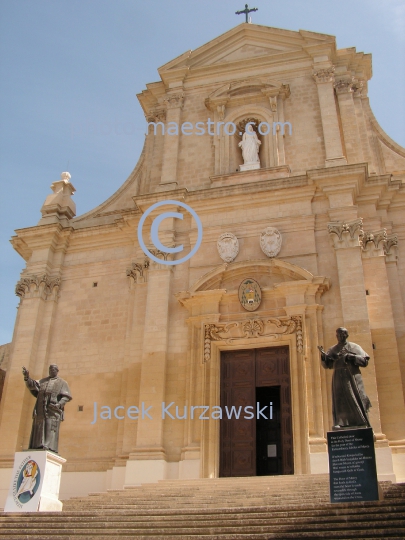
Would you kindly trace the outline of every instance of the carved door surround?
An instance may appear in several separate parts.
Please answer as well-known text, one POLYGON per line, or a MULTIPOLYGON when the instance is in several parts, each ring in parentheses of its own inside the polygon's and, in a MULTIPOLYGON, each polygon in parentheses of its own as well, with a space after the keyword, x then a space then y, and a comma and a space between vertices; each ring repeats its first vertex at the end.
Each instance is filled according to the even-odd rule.
MULTIPOLYGON (((220 361, 221 351, 226 351, 277 346, 288 346, 290 353, 291 395, 293 416, 294 466, 295 475, 309 473, 309 455, 311 446, 315 452, 326 452, 325 436, 328 425, 328 407, 323 398, 327 393, 326 375, 321 372, 317 344, 323 342, 322 324, 320 314, 323 308, 318 302, 323 292, 329 289, 330 283, 328 278, 313 275, 305 269, 278 259, 239 262, 220 265, 206 274, 195 283, 191 290, 178 293, 176 298, 191 313, 188 320, 189 347, 186 378, 187 382, 186 401, 189 405, 204 405, 212 407, 220 404, 220 361), (286 280, 261 289, 265 298, 284 298, 284 308, 266 311, 265 302, 252 314, 242 309, 229 315, 223 315, 226 304, 235 306, 238 291, 221 288, 221 283, 243 276, 256 277, 260 282, 260 273, 284 275, 286 280)), ((219 421, 211 419, 204 421, 186 419, 182 459, 201 459, 201 477, 219 477, 219 421)))
MULTIPOLYGON (((238 124, 247 118, 255 117, 260 122, 267 122, 273 129, 273 122, 284 122, 284 100, 290 96, 290 89, 288 84, 283 84, 279 81, 270 81, 259 79, 249 79, 229 83, 212 92, 205 102, 206 106, 214 115, 215 126, 219 122, 238 124)), ((215 175, 227 174, 235 172, 239 165, 243 163, 240 150, 237 145, 241 138, 237 132, 233 135, 227 135, 222 133, 214 135, 215 157, 215 175)), ((283 135, 278 131, 274 136, 271 131, 268 135, 260 136, 262 143, 260 153, 261 168, 277 167, 286 164, 285 160, 284 143, 283 135)))

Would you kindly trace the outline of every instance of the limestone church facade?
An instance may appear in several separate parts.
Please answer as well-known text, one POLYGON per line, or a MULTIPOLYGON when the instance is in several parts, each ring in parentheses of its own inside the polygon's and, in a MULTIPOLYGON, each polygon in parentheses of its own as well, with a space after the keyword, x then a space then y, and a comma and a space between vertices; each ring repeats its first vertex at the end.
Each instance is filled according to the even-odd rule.
POLYGON ((22 382, 21 365, 36 379, 46 376, 49 363, 58 363, 60 376, 68 381, 74 400, 66 406, 66 419, 61 428, 59 451, 65 459, 61 498, 164 479, 273 474, 314 474, 328 471, 326 436, 331 427, 331 372, 322 369, 317 344, 327 348, 336 343, 335 328, 345 325, 351 337, 372 357, 362 376, 371 402, 370 419, 375 435, 379 478, 405 482, 405 150, 386 135, 372 114, 366 88, 372 74, 371 56, 351 48, 338 50, 333 36, 304 31, 290 31, 243 23, 194 51, 189 51, 158 69, 160 81, 149 84, 138 96, 149 126, 142 154, 130 177, 106 202, 84 215, 75 217, 74 188, 68 173, 52 184, 53 193, 46 198, 38 225, 16 231, 11 243, 27 264, 15 289, 20 301, 14 334, 9 350, 0 409, 0 485, 7 492, 14 452, 28 447, 34 401, 22 382), (198 240, 198 223, 179 202, 193 209, 201 223, 204 238, 197 252, 182 264, 166 264, 182 258, 182 253, 167 253, 152 246, 151 225, 161 208, 150 211, 143 227, 147 256, 138 239, 138 223, 152 205, 170 200, 163 210, 183 214, 160 221, 159 240, 165 247, 181 246, 189 253, 198 240), (251 405, 254 412, 257 401, 265 405, 267 420, 220 417, 219 409, 251 405), (258 149, 255 163, 244 163, 241 149, 245 127, 250 121, 258 149))

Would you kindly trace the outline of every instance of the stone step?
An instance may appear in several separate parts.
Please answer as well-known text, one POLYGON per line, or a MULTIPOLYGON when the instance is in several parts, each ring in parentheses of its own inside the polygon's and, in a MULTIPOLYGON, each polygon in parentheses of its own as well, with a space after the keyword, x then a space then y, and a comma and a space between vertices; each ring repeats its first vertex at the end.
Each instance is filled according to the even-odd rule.
MULTIPOLYGON (((133 497, 141 495, 145 497, 150 496, 156 497, 159 496, 170 496, 175 495, 179 497, 186 497, 195 495, 208 496, 220 495, 221 496, 237 496, 241 497, 251 495, 259 491, 259 489, 253 490, 241 490, 235 489, 234 492, 227 490, 213 488, 209 490, 198 490, 179 492, 174 490, 158 491, 155 492, 152 490, 127 491, 118 493, 110 492, 101 492, 88 494, 88 497, 92 498, 97 496, 104 495, 123 497, 133 497)), ((280 495, 294 493, 301 495, 319 490, 325 492, 329 491, 329 486, 321 485, 316 486, 305 489, 278 489, 271 487, 266 487, 260 488, 261 493, 276 493, 280 495)), ((84 498, 82 497, 74 497, 77 498, 84 498)))
POLYGON ((110 501, 112 496, 121 499, 144 501, 168 498, 173 501, 175 498, 184 499, 192 497, 195 499, 207 498, 210 500, 215 500, 215 498, 235 500, 240 499, 250 499, 257 498, 257 493, 260 492, 260 497, 266 496, 277 497, 292 497, 299 498, 317 494, 323 497, 329 496, 329 486, 328 482, 317 483, 316 485, 307 485, 301 488, 296 486, 293 490, 293 485, 283 486, 283 490, 275 486, 263 485, 259 488, 254 485, 249 486, 249 489, 241 489, 236 486, 231 490, 217 484, 204 489, 199 488, 191 490, 187 489, 181 489, 175 485, 162 489, 160 485, 148 485, 121 491, 109 491, 105 493, 92 493, 87 498, 77 497, 70 499, 70 501, 97 500, 110 501))
POLYGON ((295 499, 301 502, 303 499, 312 500, 329 500, 329 490, 317 490, 316 494, 302 493, 275 494, 266 492, 262 493, 241 495, 236 493, 234 497, 230 495, 224 496, 220 494, 209 495, 199 494, 192 494, 185 496, 174 494, 161 495, 159 494, 155 496, 151 494, 150 496, 146 497, 142 494, 138 496, 113 496, 105 495, 96 497, 92 497, 88 499, 82 498, 72 498, 65 502, 65 504, 81 503, 86 500, 86 504, 109 502, 114 500, 119 504, 130 504, 140 502, 147 504, 151 502, 159 502, 170 501, 174 503, 178 502, 180 503, 192 500, 193 502, 200 501, 214 502, 219 501, 249 501, 257 499, 262 500, 295 499))
POLYGON ((148 497, 167 496, 175 495, 180 497, 197 496, 212 496, 216 495, 223 496, 239 496, 241 497, 251 495, 255 493, 260 493, 286 495, 292 493, 296 493, 300 495, 321 491, 325 492, 329 491, 329 486, 320 485, 320 486, 309 487, 306 489, 295 489, 293 488, 281 490, 267 487, 254 489, 248 491, 235 489, 234 492, 226 490, 216 489, 214 488, 210 490, 196 490, 184 492, 174 490, 160 491, 153 492, 153 490, 125 491, 119 493, 107 492, 102 492, 92 493, 84 497, 83 496, 75 497, 76 499, 81 498, 92 498, 103 495, 118 497, 138 497, 141 495, 146 498, 148 497))
MULTIPOLYGON (((308 500, 329 499, 329 491, 322 491, 315 494, 269 494, 267 493, 243 496, 237 495, 234 497, 222 497, 218 495, 190 495, 185 497, 174 494, 163 496, 159 495, 146 498, 142 496, 138 497, 131 496, 121 497, 101 496, 98 498, 94 497, 86 500, 86 504, 94 504, 115 501, 119 504, 127 504, 142 503, 146 504, 156 502, 163 502, 166 500, 175 503, 186 503, 190 501, 196 502, 200 501, 213 502, 219 501, 224 502, 248 501, 253 500, 278 500, 285 499, 302 501, 303 497, 308 500)), ((81 498, 79 499, 70 499, 64 503, 67 505, 81 503, 86 499, 81 498)))
MULTIPOLYGON (((304 483, 296 485, 288 483, 289 484, 281 484, 265 483, 248 485, 244 484, 240 485, 237 483, 233 486, 229 484, 225 484, 197 485, 184 487, 182 491, 187 492, 199 491, 206 492, 216 489, 226 492, 230 492, 236 489, 236 488, 245 491, 250 491, 255 488, 258 489, 264 489, 285 490, 287 491, 292 488, 302 491, 309 487, 314 487, 328 485, 327 481, 319 482, 304 483)), ((180 489, 174 485, 147 484, 145 485, 131 487, 127 487, 123 490, 109 490, 109 492, 116 493, 124 493, 141 491, 150 492, 165 492, 180 489)))
MULTIPOLYGON (((95 511, 104 509, 105 510, 111 510, 138 511, 152 509, 157 507, 157 505, 137 505, 139 504, 125 505, 112 504, 108 505, 93 505, 88 507, 88 510, 92 510, 95 511)), ((203 504, 195 505, 191 503, 190 504, 182 506, 182 509, 193 508, 197 508, 200 510, 206 509, 207 510, 218 508, 218 504, 203 504)), ((295 507, 300 502, 296 501, 292 501, 288 506, 288 503, 280 501, 278 504, 263 504, 263 507, 267 508, 270 510, 282 504, 285 506, 295 507)), ((159 505, 159 510, 175 508, 175 505, 159 505)), ((81 506, 73 506, 66 508, 70 511, 81 511, 81 506)), ((235 504, 230 504, 227 506, 221 506, 222 509, 235 509, 235 504)), ((247 508, 254 505, 244 504, 238 504, 238 507, 247 508)), ((320 500, 317 504, 324 504, 325 500, 320 500)), ((254 508, 260 503, 260 501, 256 501, 254 508)))
MULTIPOLYGON (((368 521, 360 522, 352 523, 330 523, 298 524, 299 530, 296 524, 286 525, 253 525, 247 526, 240 524, 236 524, 232 527, 228 526, 218 527, 213 526, 199 527, 198 535, 215 538, 219 535, 230 535, 235 537, 244 533, 248 539, 250 534, 266 534, 268 538, 283 538, 288 537, 297 538, 308 537, 312 539, 315 531, 318 535, 322 533, 324 538, 337 538, 342 537, 363 538, 368 536, 360 536, 363 531, 369 531, 372 536, 391 538, 405 533, 405 521, 399 522, 383 521, 370 525, 368 521)), ((70 527, 46 529, 30 527, 29 530, 23 528, 23 532, 13 529, 0 530, 0 535, 4 534, 9 538, 30 538, 34 536, 42 536, 42 540, 53 539, 58 536, 66 536, 74 538, 94 538, 105 537, 122 538, 123 536, 131 538, 171 538, 188 536, 192 538, 196 531, 195 527, 191 525, 171 529, 167 527, 163 528, 122 528, 112 528, 108 530, 104 527, 88 527, 84 530, 76 527, 70 527)))
MULTIPOLYGON (((182 519, 207 520, 207 515, 211 521, 233 519, 241 513, 248 519, 291 519, 311 517, 311 520, 335 515, 340 516, 344 514, 347 520, 361 518, 374 519, 374 515, 387 514, 399 515, 405 512, 405 500, 390 500, 376 502, 331 504, 313 505, 302 504, 294 507, 286 506, 273 507, 269 509, 263 506, 246 508, 242 507, 235 508, 199 509, 160 509, 146 510, 131 514, 126 510, 85 511, 79 512, 65 511, 60 514, 66 522, 73 521, 82 521, 86 523, 90 521, 102 520, 106 522, 117 521, 144 521, 148 523, 159 520, 172 521, 182 519)), ((1 516, 1 523, 20 523, 20 516, 30 516, 31 522, 52 523, 55 513, 34 513, 28 514, 6 513, 1 516)))
MULTIPOLYGON (((250 491, 253 489, 270 489, 280 491, 287 491, 293 488, 302 491, 310 487, 315 487, 328 485, 328 482, 317 482, 317 483, 294 485, 295 484, 286 484, 280 485, 267 483, 265 484, 252 484, 252 486, 241 485, 235 484, 235 486, 220 484, 215 484, 204 486, 185 487, 183 491, 188 493, 193 491, 209 492, 213 490, 220 490, 226 492, 231 492, 236 489, 244 491, 250 491)), ((178 487, 174 486, 162 486, 153 484, 134 487, 127 487, 123 490, 109 490, 110 493, 128 493, 141 491, 148 492, 162 492, 162 493, 174 490, 178 490, 178 487)))
MULTIPOLYGON (((122 528, 149 528, 151 523, 164 522, 166 527, 175 528, 181 528, 184 524, 185 516, 176 516, 170 519, 159 517, 143 520, 138 517, 127 518, 127 516, 119 518, 115 516, 107 520, 105 516, 99 515, 91 518, 78 516, 71 517, 71 519, 64 518, 64 525, 80 529, 90 527, 97 528, 113 528, 118 526, 122 528)), ((317 515, 308 512, 302 516, 271 515, 267 513, 245 516, 243 526, 260 525, 265 526, 277 524, 277 526, 286 525, 308 524, 321 523, 339 523, 342 519, 342 514, 331 514, 330 510, 322 514, 318 513, 317 515)), ((240 514, 226 516, 218 516, 215 520, 211 515, 208 520, 206 516, 188 516, 192 522, 198 523, 198 527, 209 527, 223 525, 229 526, 240 524, 240 514)), ((374 508, 372 513, 353 514, 344 514, 345 523, 356 523, 360 519, 370 524, 384 522, 387 517, 386 513, 376 513, 374 508)), ((51 519, 33 519, 30 524, 34 527, 49 530, 60 528, 60 524, 51 519)), ((24 529, 26 525, 17 518, 2 519, 0 530, 15 529, 24 529)), ((397 512, 391 523, 405 524, 405 507, 402 511, 397 512)))
MULTIPOLYGON (((111 503, 112 504, 96 505, 89 505, 86 509, 95 511, 103 509, 108 510, 138 511, 158 508, 161 510, 174 508, 177 506, 168 504, 140 505, 135 503, 128 505, 122 505, 111 503)), ((272 509, 281 505, 285 506, 296 507, 300 502, 295 500, 289 503, 286 501, 280 501, 276 503, 264 503, 260 501, 255 501, 255 504, 248 504, 238 503, 237 507, 245 508, 261 506, 265 508, 272 509)), ((197 508, 200 510, 206 509, 207 510, 218 508, 219 504, 196 504, 190 503, 181 507, 182 509, 193 508, 197 508)), ((84 508, 80 506, 72 506, 66 507, 66 510, 73 511, 80 511, 84 508)), ((234 503, 227 506, 223 505, 219 506, 223 509, 227 508, 232 510, 236 507, 234 503)), ((316 503, 321 504, 325 503, 325 500, 320 500, 316 503)))
POLYGON ((115 491, 72 499, 64 503, 64 511, 59 513, 0 514, 0 537, 12 540, 130 540, 157 540, 188 540, 289 539, 328 539, 345 540, 405 538, 405 485, 383 484, 385 500, 373 502, 329 504, 329 486, 327 478, 297 477, 295 483, 289 476, 288 481, 268 479, 255 479, 250 484, 244 479, 230 484, 228 479, 217 479, 212 483, 206 479, 193 481, 193 486, 184 487, 182 481, 165 481, 120 491, 115 491))
MULTIPOLYGON (((405 511, 405 500, 384 500, 377 502, 354 503, 350 505, 346 503, 337 504, 309 505, 303 504, 294 507, 284 506, 272 507, 270 513, 268 508, 262 507, 237 508, 197 509, 161 509, 145 510, 136 514, 129 514, 127 510, 107 511, 102 513, 98 511, 84 511, 80 512, 64 511, 61 515, 68 521, 89 521, 99 519, 107 521, 135 521, 144 519, 149 522, 156 519, 169 520, 191 517, 195 520, 206 519, 208 515, 212 520, 219 519, 232 519, 240 513, 250 518, 289 518, 310 516, 317 517, 345 514, 347 516, 353 515, 355 517, 373 514, 380 512, 397 514, 405 511)), ((55 513, 31 513, 30 515, 32 522, 38 521, 52 523, 55 513)), ((7 513, 2 515, 2 521, 11 523, 20 521, 20 514, 7 513)))
POLYGON ((389 529, 376 532, 363 532, 359 535, 359 531, 347 532, 338 532, 334 531, 328 532, 321 531, 321 532, 314 531, 309 534, 297 532, 289 533, 249 533, 219 534, 213 535, 209 534, 177 535, 168 535, 164 537, 151 535, 145 536, 109 535, 104 535, 90 536, 81 534, 49 536, 38 535, 22 536, 14 535, 7 537, 13 540, 54 540, 70 540, 74 539, 89 540, 135 540, 171 540, 271 540, 313 540, 317 539, 346 540, 404 540, 404 531, 395 534, 389 529))

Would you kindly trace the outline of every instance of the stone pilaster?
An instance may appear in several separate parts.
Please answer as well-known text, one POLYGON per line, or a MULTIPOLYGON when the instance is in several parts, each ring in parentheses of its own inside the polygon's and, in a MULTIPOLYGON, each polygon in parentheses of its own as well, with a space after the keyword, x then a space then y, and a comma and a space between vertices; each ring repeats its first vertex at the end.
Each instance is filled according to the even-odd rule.
MULTIPOLYGON (((289 85, 282 85, 281 89, 277 97, 277 120, 283 124, 284 124, 285 120, 284 109, 284 100, 290 96, 290 90, 289 85)), ((284 136, 279 130, 277 133, 277 145, 278 161, 278 165, 286 165, 285 151, 284 140, 285 134, 284 136)))
POLYGON ((343 325, 349 330, 349 340, 358 343, 371 357, 369 365, 363 372, 363 376, 367 393, 372 403, 372 408, 370 412, 370 421, 378 440, 385 440, 385 436, 381 432, 381 418, 378 397, 375 362, 373 358, 373 351, 364 277, 362 255, 362 244, 364 235, 362 218, 348 222, 332 222, 328 223, 329 234, 335 251, 339 280, 339 286, 343 318, 343 325))
POLYGON ((402 380, 403 391, 405 397, 405 308, 402 300, 402 296, 400 286, 400 280, 398 272, 397 253, 397 249, 398 239, 396 234, 389 234, 386 239, 384 247, 386 266, 393 312, 400 361, 400 365, 402 380))
POLYGON ((309 462, 306 466, 309 472, 316 473, 327 471, 327 447, 325 435, 329 424, 326 393, 326 383, 324 371, 321 367, 317 346, 322 340, 319 334, 322 324, 318 314, 324 309, 316 303, 317 297, 321 295, 324 291, 329 289, 329 283, 326 279, 324 282, 315 282, 306 289, 305 296, 301 297, 302 304, 288 305, 297 297, 293 287, 288 287, 293 296, 286 295, 286 304, 285 310, 288 315, 302 320, 302 329, 297 328, 297 344, 301 333, 302 347, 302 355, 297 366, 306 373, 302 375, 305 380, 305 401, 300 403, 300 410, 306 403, 307 415, 307 438, 306 443, 309 447, 309 462))
POLYGON ((374 154, 372 150, 369 138, 366 114, 363 105, 366 99, 367 91, 367 86, 365 81, 357 80, 352 84, 353 94, 353 99, 359 132, 364 162, 367 162, 368 166, 368 170, 370 174, 377 174, 377 167, 374 154))
POLYGON ((170 281, 172 270, 169 266, 152 262, 149 269, 144 338, 140 391, 140 403, 144 402, 146 406, 153 405, 153 421, 149 424, 147 420, 138 424, 137 448, 146 446, 155 448, 157 453, 164 457, 164 450, 162 446, 163 426, 161 411, 161 404, 165 399, 165 383, 166 361, 168 334, 168 319, 169 303, 170 281))
POLYGON ((130 454, 126 468, 125 485, 146 481, 157 480, 165 478, 166 472, 166 456, 163 444, 163 433, 164 421, 162 417, 162 404, 165 400, 166 369, 168 336, 169 299, 172 267, 151 261, 148 271, 148 277, 146 307, 143 346, 142 363, 140 378, 139 413, 137 432, 136 448, 130 454), (147 413, 148 407, 152 407, 147 413))
POLYGON ((52 277, 45 273, 41 275, 26 274, 16 285, 16 294, 21 298, 20 302, 13 339, 14 344, 10 366, 7 374, 1 406, 0 417, 2 428, 8 437, 0 437, 0 460, 12 460, 15 451, 19 451, 28 446, 29 435, 31 427, 31 416, 30 412, 34 403, 24 384, 21 369, 23 365, 30 371, 30 375, 35 378, 40 378, 45 375, 51 328, 55 312, 59 289, 61 282, 60 277, 52 277))
MULTIPOLYGON (((396 234, 389 234, 386 239, 384 248, 387 274, 393 313, 400 366, 402 381, 402 390, 405 397, 405 311, 400 288, 400 280, 398 272, 397 259, 397 250, 398 238, 396 234)), ((405 440, 390 440, 394 469, 398 479, 405 478, 405 440)))
MULTIPOLYGON (((139 387, 133 382, 139 380, 141 373, 143 334, 143 319, 145 311, 145 303, 149 262, 147 258, 136 262, 132 262, 126 271, 128 282, 128 291, 129 297, 127 322, 125 344, 125 351, 124 368, 122 373, 121 394, 120 403, 125 404, 126 409, 138 403, 139 399, 139 387)), ((125 418, 118 424, 117 447, 117 456, 126 456, 136 448, 136 423, 134 427, 134 420, 125 415, 125 418)), ((122 466, 122 458, 118 458, 117 464, 122 466)))
POLYGON ((363 263, 369 316, 378 384, 378 391, 381 415, 382 428, 390 441, 395 441, 405 439, 405 409, 403 389, 402 385, 398 345, 396 337, 395 326, 386 261, 385 248, 387 244, 387 236, 385 228, 377 231, 366 233, 363 240, 363 263))
POLYGON ((169 93, 164 100, 167 108, 164 145, 163 152, 163 159, 161 180, 159 189, 167 187, 166 184, 172 184, 173 189, 177 184, 177 170, 179 143, 179 139, 181 134, 181 110, 183 106, 184 97, 184 93, 178 91, 169 93), (179 132, 176 134, 170 134, 172 128, 173 130, 176 125, 179 132))
POLYGON ((142 166, 144 173, 141 177, 138 193, 154 192, 161 180, 161 171, 163 160, 163 151, 165 138, 166 120, 166 108, 160 106, 152 107, 145 116, 147 123, 153 123, 148 128, 143 155, 144 155, 142 166))
POLYGON ((334 85, 338 100, 341 121, 347 160, 349 164, 354 163, 359 163, 364 161, 359 130, 357 123, 356 112, 353 97, 353 93, 356 88, 354 78, 350 76, 341 77, 335 81, 334 85))
MULTIPOLYGON (((290 88, 288 84, 283 84, 279 87, 262 89, 262 93, 268 97, 270 108, 273 114, 274 122, 279 122, 283 125, 285 120, 284 111, 284 100, 288 98, 291 94, 290 88)), ((274 166, 286 165, 285 156, 284 139, 285 135, 283 135, 280 129, 277 129, 276 136, 276 144, 274 160, 274 166)))
POLYGON ((0 412, 0 417, 4 430, 8 433, 8 437, 0 437, 0 460, 10 460, 15 452, 28 446, 31 425, 32 397, 26 389, 22 379, 21 368, 25 365, 33 378, 42 378, 48 374, 48 365, 52 360, 49 355, 52 328, 55 317, 59 290, 61 286, 61 271, 71 232, 67 221, 73 210, 66 198, 72 203, 70 196, 73 188, 69 181, 70 177, 69 173, 62 173, 62 180, 54 183, 60 185, 61 190, 54 189, 55 197, 52 195, 46 199, 42 210, 44 214, 52 217, 50 224, 17 230, 11 241, 16 250, 26 259, 27 265, 16 287, 16 294, 21 297, 14 331, 12 353, 4 388, 0 412))
POLYGON ((346 165, 347 161, 344 155, 335 100, 333 84, 334 82, 334 66, 323 68, 314 68, 313 76, 317 85, 324 139, 326 155, 325 166, 346 165))

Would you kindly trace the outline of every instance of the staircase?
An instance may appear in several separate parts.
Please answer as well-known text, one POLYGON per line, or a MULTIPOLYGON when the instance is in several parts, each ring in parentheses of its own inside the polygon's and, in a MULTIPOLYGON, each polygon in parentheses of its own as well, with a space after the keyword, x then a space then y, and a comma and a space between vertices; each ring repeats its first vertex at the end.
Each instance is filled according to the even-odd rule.
POLYGON ((154 539, 177 540, 195 540, 302 539, 405 539, 405 484, 393 484, 386 482, 380 484, 384 494, 384 500, 378 502, 329 504, 329 481, 326 475, 294 476, 231 478, 166 481, 92 495, 82 498, 74 498, 64 502, 63 512, 20 514, 0 513, 0 537, 12 540, 68 540, 72 539, 93 540, 150 540, 154 539))

